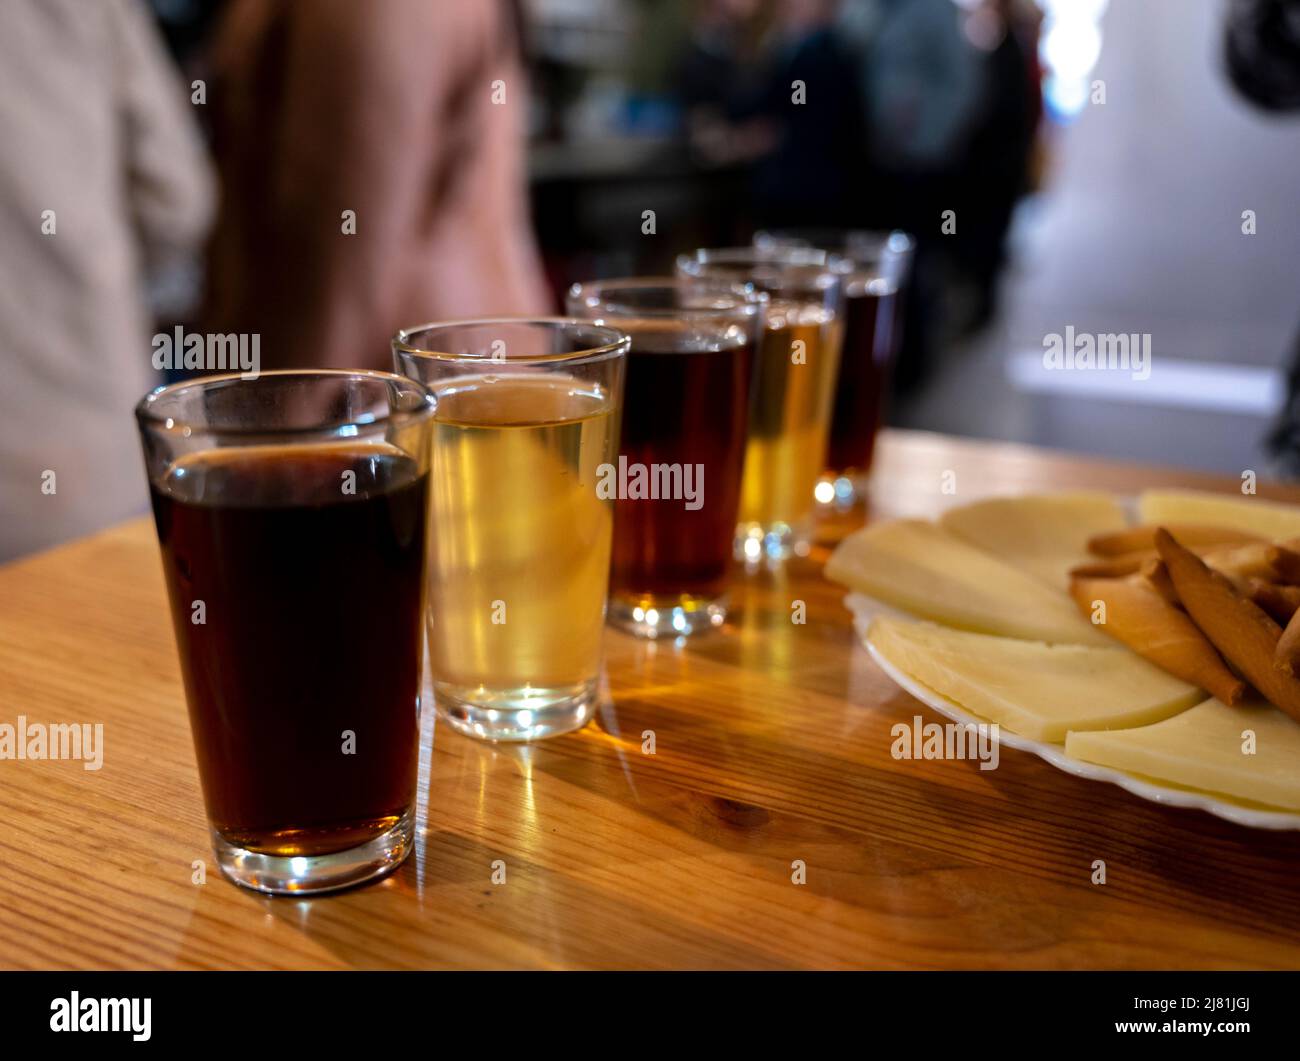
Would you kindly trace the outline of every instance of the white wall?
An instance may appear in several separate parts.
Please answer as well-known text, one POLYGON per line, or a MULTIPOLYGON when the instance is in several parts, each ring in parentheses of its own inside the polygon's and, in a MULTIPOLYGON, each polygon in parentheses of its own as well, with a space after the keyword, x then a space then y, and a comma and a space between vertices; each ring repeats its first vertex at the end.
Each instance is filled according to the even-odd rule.
POLYGON ((1111 0, 1104 18, 1102 52, 1093 76, 1105 80, 1106 105, 1088 107, 1072 125, 1058 130, 1055 161, 1037 225, 1031 227, 1007 321, 1012 337, 1040 343, 1042 334, 1070 323, 1088 331, 1151 331, 1155 355, 1278 364, 1300 330, 1300 116, 1270 117, 1236 95, 1223 70, 1221 4, 1215 0, 1111 0), (1258 235, 1241 235, 1241 211, 1257 211, 1258 235))
MULTIPOLYGON (((1215 413, 1154 403, 1163 358, 1287 368, 1300 331, 1300 116, 1270 117, 1237 96, 1223 72, 1220 0, 1111 0, 1104 19, 1102 50, 1093 77, 1106 81, 1106 104, 1088 107, 1070 126, 1058 129, 1047 187, 1018 218, 1014 259, 1005 279, 1002 317, 992 329, 949 358, 928 392, 898 411, 894 422, 935 430, 1028 442, 1112 457, 1238 473, 1242 468, 1271 469, 1262 444, 1272 414, 1215 413), (1079 374, 1051 372, 1038 381, 1067 391, 1051 395, 1018 388, 1007 379, 1007 358, 1043 349, 1043 337, 1068 325, 1092 333, 1151 333, 1152 380, 1133 384, 1127 401, 1098 400, 1070 392, 1079 374), (1241 211, 1256 210, 1258 235, 1241 235, 1241 211)), ((1207 391, 1226 386, 1206 381, 1207 391)))

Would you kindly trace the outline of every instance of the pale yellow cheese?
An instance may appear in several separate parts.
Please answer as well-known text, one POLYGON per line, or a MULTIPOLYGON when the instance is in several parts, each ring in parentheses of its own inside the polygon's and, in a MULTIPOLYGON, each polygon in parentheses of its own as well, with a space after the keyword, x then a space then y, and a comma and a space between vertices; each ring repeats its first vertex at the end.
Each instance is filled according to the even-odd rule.
POLYGON ((962 629, 1041 641, 1113 646, 1113 642, 1080 615, 1063 588, 1055 590, 1031 576, 927 522, 918 520, 900 520, 867 526, 847 537, 836 549, 825 568, 829 578, 911 614, 962 629))
POLYGON ((1160 670, 1123 647, 1056 645, 956 631, 931 624, 880 618, 871 624, 867 639, 883 657, 904 673, 980 718, 1031 739, 1060 744, 1071 730, 1148 725, 1187 709, 1204 695, 1198 690, 1160 670))
POLYGON ((1111 495, 1092 492, 1073 492, 1056 494, 992 498, 950 509, 939 518, 941 527, 965 541, 1020 568, 1057 589, 1067 585, 1069 569, 1092 559, 1085 546, 1090 537, 1121 530, 1128 524, 1123 510, 1111 495))
POLYGON ((1231 798, 1235 801, 1300 812, 1300 724, 1274 707, 1262 703, 1229 707, 1212 698, 1177 716, 1146 727, 1105 732, 1072 732, 1066 740, 1066 752, 1070 757, 1162 782, 1231 798), (1244 731, 1254 731, 1255 754, 1245 754, 1244 731))
POLYGON ((1140 522, 1146 524, 1197 524, 1227 527, 1273 540, 1281 540, 1300 537, 1300 507, 1247 495, 1238 496, 1188 490, 1161 489, 1144 491, 1139 498, 1140 522))

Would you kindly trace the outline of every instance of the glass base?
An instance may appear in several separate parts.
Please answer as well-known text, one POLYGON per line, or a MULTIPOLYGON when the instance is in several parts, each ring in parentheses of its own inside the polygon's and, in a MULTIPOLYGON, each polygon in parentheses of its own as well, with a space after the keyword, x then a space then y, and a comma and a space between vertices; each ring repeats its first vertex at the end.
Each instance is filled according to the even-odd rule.
POLYGON ((735 557, 747 564, 755 564, 765 561, 782 561, 796 555, 807 555, 809 548, 806 537, 789 524, 781 521, 777 521, 770 524, 743 523, 738 526, 735 544, 735 557))
POLYGON ((677 598, 656 600, 650 597, 632 598, 610 598, 608 613, 610 623, 637 636, 651 639, 687 637, 719 628, 725 620, 726 610, 725 598, 698 598, 684 595, 677 598))
POLYGON ((411 851, 414 837, 414 812, 409 808, 390 829, 361 845, 334 853, 306 856, 276 856, 252 851, 230 843, 214 830, 211 837, 220 870, 237 885, 272 895, 310 896, 343 889, 387 875, 399 866, 411 851))
POLYGON ((597 680, 593 680, 562 688, 525 686, 520 688, 491 690, 480 687, 467 687, 434 681, 433 685, 437 712, 452 728, 470 737, 497 742, 527 742, 556 736, 582 728, 595 714, 598 707, 597 680))
POLYGON ((854 468, 836 473, 828 472, 821 477, 815 489, 815 497, 819 505, 840 512, 848 511, 866 498, 865 476, 854 468))

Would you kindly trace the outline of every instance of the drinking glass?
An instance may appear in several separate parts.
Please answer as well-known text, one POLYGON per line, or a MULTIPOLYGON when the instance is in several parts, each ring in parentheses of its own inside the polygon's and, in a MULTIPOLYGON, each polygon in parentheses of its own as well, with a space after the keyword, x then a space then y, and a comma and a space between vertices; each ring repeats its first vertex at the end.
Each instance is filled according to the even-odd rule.
POLYGON ((427 384, 437 397, 432 460, 429 591, 426 623, 437 711, 458 731, 493 741, 526 741, 571 731, 584 725, 597 709, 613 518, 613 496, 601 486, 614 459, 628 339, 619 332, 577 319, 463 321, 419 326, 399 332, 392 345, 399 371, 427 384))
POLYGON ((737 521, 755 354, 763 324, 766 296, 745 285, 714 284, 672 277, 619 279, 575 284, 568 293, 568 312, 617 329, 630 337, 618 461, 609 611, 611 622, 642 637, 685 636, 722 625, 726 614, 725 591, 737 521))
POLYGON ((345 887, 389 872, 402 862, 412 845, 418 750, 429 454, 434 398, 423 385, 388 373, 318 370, 215 376, 158 388, 136 407, 199 772, 218 866, 245 887, 276 894, 310 894, 345 887))
POLYGON ((747 560, 781 559, 806 550, 815 511, 814 490, 823 468, 841 344, 841 313, 846 262, 819 249, 801 247, 702 249, 676 259, 678 274, 695 279, 749 283, 770 296, 759 348, 736 542, 737 552, 747 560))
POLYGON ((892 367, 901 341, 904 295, 914 249, 914 240, 902 231, 884 232, 832 230, 781 230, 756 234, 756 247, 806 246, 835 253, 853 263, 846 278, 843 344, 827 453, 826 468, 816 487, 817 500, 848 509, 863 495, 864 481, 871 468, 876 437, 883 420, 892 367))

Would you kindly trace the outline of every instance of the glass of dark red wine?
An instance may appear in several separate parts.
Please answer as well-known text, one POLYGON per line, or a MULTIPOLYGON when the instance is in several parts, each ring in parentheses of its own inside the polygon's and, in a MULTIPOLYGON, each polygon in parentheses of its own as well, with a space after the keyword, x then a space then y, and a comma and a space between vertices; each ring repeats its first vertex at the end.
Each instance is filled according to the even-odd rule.
POLYGON ((871 469, 877 434, 883 422, 892 369, 901 342, 904 296, 914 251, 914 240, 902 231, 876 232, 857 230, 790 229, 761 232, 754 239, 757 247, 812 247, 832 253, 851 264, 845 280, 842 348, 826 456, 826 469, 818 481, 815 496, 820 503, 846 509, 865 496, 865 480, 871 469))
POLYGON ((667 277, 618 279, 574 284, 568 295, 568 311, 630 336, 617 462, 609 471, 615 497, 609 609, 610 622, 635 634, 650 638, 688 636, 720 626, 725 622, 727 585, 741 494, 754 373, 767 296, 749 285, 667 277))
POLYGON ((271 894, 312 894, 350 886, 396 869, 412 848, 419 737, 429 464, 434 396, 421 384, 389 373, 313 370, 209 377, 155 389, 136 408, 203 794, 218 866, 237 884, 271 894))
POLYGON ((815 487, 824 465, 834 388, 840 356, 845 262, 819 248, 791 247, 700 248, 676 258, 676 275, 700 282, 747 283, 768 296, 763 332, 756 355, 755 380, 735 548, 747 566, 778 563, 809 552, 816 516, 815 487))

